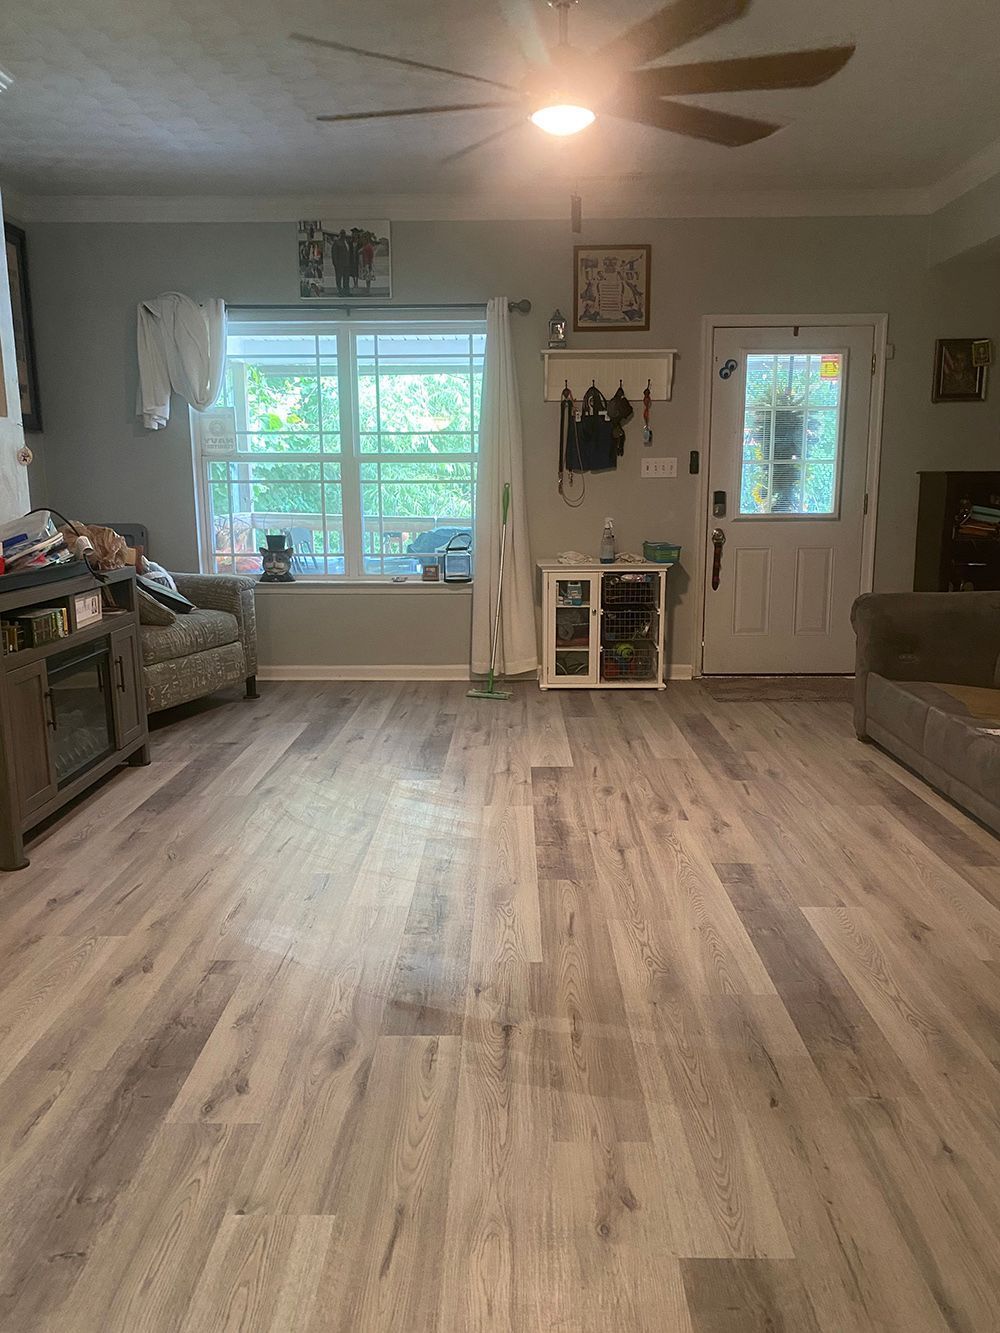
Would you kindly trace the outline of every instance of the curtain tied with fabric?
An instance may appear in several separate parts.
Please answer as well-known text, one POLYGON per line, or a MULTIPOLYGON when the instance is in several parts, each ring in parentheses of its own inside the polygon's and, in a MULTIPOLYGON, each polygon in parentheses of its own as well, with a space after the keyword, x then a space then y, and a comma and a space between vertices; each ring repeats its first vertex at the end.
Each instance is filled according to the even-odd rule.
POLYGON ((226 348, 226 309, 223 300, 211 299, 200 305, 182 293, 168 292, 139 303, 137 314, 137 346, 139 369, 137 412, 147 430, 162 430, 169 420, 171 391, 176 392, 193 408, 202 412, 212 406, 219 395, 225 370, 226 348))
POLYGON ((528 537, 520 405, 512 343, 508 300, 506 296, 493 298, 487 304, 484 370, 480 419, 475 554, 475 575, 473 587, 471 668, 474 675, 485 675, 489 668, 491 616, 497 597, 502 495, 504 484, 510 482, 511 495, 500 619, 498 674, 515 675, 536 670, 538 664, 532 569, 528 537))

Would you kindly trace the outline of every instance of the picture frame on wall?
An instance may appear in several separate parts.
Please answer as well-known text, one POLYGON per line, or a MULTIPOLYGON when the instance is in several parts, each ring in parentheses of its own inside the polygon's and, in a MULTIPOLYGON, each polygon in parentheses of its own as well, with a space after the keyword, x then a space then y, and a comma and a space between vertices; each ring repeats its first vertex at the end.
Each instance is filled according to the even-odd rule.
POLYGON ((42 423, 29 287, 25 232, 20 228, 5 222, 5 243, 11 302, 16 365, 23 427, 25 431, 36 432, 41 431, 42 423))
POLYGON ((648 331, 650 324, 649 299, 650 295, 651 245, 576 245, 574 249, 574 332, 589 332, 625 330, 648 331))
POLYGON ((303 301, 316 300, 358 299, 359 304, 369 300, 387 301, 392 295, 391 230, 388 220, 344 220, 300 220, 297 231, 299 294, 303 301))
POLYGON ((961 402, 982 401, 986 399, 988 366, 978 362, 974 354, 974 342, 981 341, 968 338, 946 338, 936 340, 935 347, 932 402, 961 402))

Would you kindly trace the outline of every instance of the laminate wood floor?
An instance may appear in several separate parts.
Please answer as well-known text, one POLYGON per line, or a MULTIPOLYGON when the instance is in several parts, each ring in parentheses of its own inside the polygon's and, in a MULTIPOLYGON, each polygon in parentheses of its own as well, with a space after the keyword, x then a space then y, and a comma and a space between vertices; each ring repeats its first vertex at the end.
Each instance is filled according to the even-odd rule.
POLYGON ((267 685, 260 703, 206 707, 154 733, 152 766, 123 772, 34 843, 31 868, 2 878, 0 908, 0 1329, 52 1333, 536 1333, 991 1333, 1000 1320, 1000 843, 852 732, 842 700, 717 702, 696 682, 655 694, 545 693, 523 685, 509 703, 468 700, 461 684, 267 685))

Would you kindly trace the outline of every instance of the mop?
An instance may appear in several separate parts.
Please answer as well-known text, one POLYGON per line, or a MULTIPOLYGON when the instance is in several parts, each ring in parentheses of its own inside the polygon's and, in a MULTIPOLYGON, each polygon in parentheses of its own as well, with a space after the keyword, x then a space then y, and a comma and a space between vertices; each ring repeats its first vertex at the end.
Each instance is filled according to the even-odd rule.
POLYGON ((470 689, 467 693, 467 697, 483 699, 509 700, 512 692, 495 689, 495 670, 500 629, 500 620, 505 552, 510 494, 510 482, 504 484, 502 503, 502 521, 495 620, 493 625, 490 662, 487 684, 485 689, 470 689))

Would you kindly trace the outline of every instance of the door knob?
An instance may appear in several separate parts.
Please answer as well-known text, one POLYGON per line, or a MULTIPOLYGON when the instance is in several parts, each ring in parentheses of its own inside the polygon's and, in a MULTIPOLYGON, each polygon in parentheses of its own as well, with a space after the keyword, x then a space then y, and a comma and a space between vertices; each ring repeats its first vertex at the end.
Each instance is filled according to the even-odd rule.
POLYGON ((711 584, 713 591, 718 589, 721 577, 722 552, 726 539, 725 531, 718 527, 712 530, 711 538, 714 549, 711 584))

